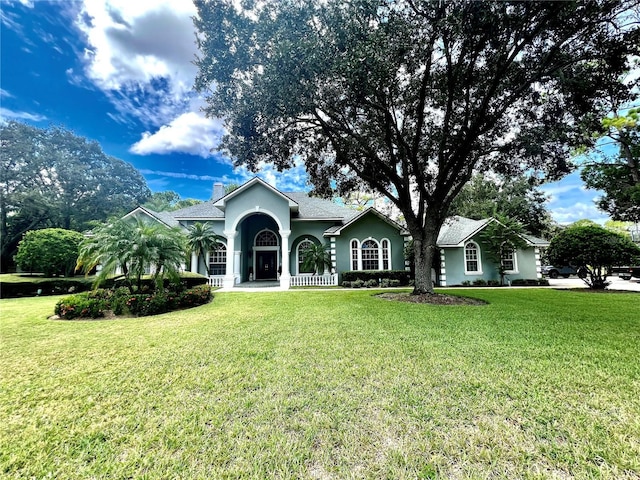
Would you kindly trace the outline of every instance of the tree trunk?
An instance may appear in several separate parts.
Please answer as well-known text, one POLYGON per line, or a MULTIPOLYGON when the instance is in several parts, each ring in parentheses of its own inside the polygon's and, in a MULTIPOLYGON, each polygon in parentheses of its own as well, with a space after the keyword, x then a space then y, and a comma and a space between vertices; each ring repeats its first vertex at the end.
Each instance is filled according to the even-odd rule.
POLYGON ((414 226, 414 228, 409 227, 409 231, 412 235, 414 244, 415 282, 413 295, 425 294, 430 295, 434 294, 434 287, 431 273, 433 265, 437 252, 437 246, 436 244, 441 225, 435 218, 428 215, 423 228, 414 226))

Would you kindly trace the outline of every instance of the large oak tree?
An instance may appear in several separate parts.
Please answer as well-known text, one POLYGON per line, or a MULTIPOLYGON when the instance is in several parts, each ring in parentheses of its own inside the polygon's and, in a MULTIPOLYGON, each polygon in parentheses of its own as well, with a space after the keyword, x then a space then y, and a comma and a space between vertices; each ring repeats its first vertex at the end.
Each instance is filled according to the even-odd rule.
POLYGON ((387 196, 401 211, 414 241, 416 270, 415 293, 432 293, 430 270, 436 249, 436 240, 451 203, 475 171, 491 170, 505 175, 528 174, 556 177, 568 171, 571 148, 594 141, 589 135, 608 107, 603 100, 612 90, 628 88, 615 81, 626 68, 629 55, 639 53, 638 29, 628 12, 639 7, 636 1, 544 2, 486 2, 407 0, 328 0, 320 3, 297 0, 270 1, 196 0, 198 15, 195 21, 200 52, 196 89, 208 93, 206 114, 225 119, 228 133, 221 145, 236 161, 256 170, 264 160, 284 170, 302 158, 316 193, 329 196, 367 187, 387 196))
POLYGON ((0 230, 3 270, 11 260, 11 254, 24 233, 32 229, 49 227, 79 230, 85 229, 91 221, 102 221, 113 215, 124 214, 145 200, 150 193, 143 177, 132 165, 104 153, 98 143, 76 135, 71 131, 55 126, 43 129, 17 122, 9 122, 0 126, 1 149, 0 172, 0 230))

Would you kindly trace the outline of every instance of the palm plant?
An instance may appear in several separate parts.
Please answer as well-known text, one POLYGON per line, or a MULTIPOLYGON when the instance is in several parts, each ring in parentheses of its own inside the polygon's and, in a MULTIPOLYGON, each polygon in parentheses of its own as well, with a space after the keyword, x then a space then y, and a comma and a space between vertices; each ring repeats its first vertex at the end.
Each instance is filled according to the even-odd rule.
POLYGON ((206 260, 205 256, 206 252, 214 250, 220 242, 221 238, 216 234, 214 232, 211 226, 208 222, 202 223, 196 222, 189 227, 187 235, 187 247, 196 254, 197 261, 199 264, 201 257, 203 260, 206 265, 206 260))
POLYGON ((96 279, 95 286, 99 286, 106 278, 115 275, 119 268, 131 293, 141 288, 142 278, 148 266, 155 266, 154 278, 159 289, 161 289, 165 275, 176 279, 184 256, 184 235, 177 229, 171 229, 159 224, 149 224, 139 220, 134 221, 121 219, 95 228, 92 233, 81 245, 77 264, 77 268, 81 268, 86 272, 90 271, 98 265, 102 267, 96 279))
POLYGON ((306 248, 303 254, 303 269, 308 270, 314 269, 314 275, 325 273, 324 272, 326 268, 330 269, 332 267, 331 256, 329 251, 330 245, 327 244, 323 245, 315 243, 306 248))

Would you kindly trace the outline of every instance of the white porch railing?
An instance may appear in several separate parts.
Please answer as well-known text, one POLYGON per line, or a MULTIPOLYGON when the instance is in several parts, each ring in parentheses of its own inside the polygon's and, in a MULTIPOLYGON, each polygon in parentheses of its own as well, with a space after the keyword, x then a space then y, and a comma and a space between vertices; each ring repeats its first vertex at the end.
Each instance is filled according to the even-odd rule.
POLYGON ((224 275, 220 275, 222 276, 209 276, 208 279, 208 285, 212 287, 222 287, 223 283, 224 275))
POLYGON ((290 282, 290 286, 334 286, 338 284, 338 274, 327 274, 325 275, 304 275, 292 276, 290 282))

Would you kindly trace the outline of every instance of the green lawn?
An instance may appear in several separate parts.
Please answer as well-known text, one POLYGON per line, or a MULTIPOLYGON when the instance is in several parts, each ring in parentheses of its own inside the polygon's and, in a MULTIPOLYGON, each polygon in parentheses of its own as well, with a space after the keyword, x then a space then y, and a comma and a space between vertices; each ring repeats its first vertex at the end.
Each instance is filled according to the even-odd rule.
POLYGON ((595 293, 539 289, 458 291, 491 302, 484 307, 430 306, 390 302, 373 297, 371 291, 295 291, 271 293, 218 293, 213 303, 196 309, 147 318, 94 321, 47 321, 58 297, 0 300, 0 476, 4 478, 322 478, 640 478, 640 296, 636 294, 595 293))

